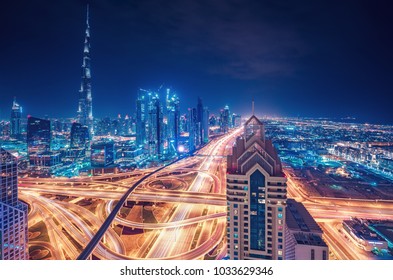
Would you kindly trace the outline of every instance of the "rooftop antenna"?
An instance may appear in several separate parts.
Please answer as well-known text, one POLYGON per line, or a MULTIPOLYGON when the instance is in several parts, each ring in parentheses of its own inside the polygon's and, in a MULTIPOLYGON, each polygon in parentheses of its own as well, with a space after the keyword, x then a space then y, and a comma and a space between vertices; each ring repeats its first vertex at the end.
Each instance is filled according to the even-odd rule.
POLYGON ((252 116, 254 116, 254 97, 252 100, 252 116))
POLYGON ((87 4, 87 15, 86 20, 88 26, 89 24, 89 4, 87 4))

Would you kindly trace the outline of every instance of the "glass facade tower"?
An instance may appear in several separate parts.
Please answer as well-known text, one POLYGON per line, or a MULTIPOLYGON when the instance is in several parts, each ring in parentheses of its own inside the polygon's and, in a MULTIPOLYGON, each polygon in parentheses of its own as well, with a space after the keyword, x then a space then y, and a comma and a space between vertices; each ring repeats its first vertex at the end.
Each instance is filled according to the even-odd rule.
POLYGON ((18 183, 17 159, 8 152, 3 149, 0 149, 0 221, 0 260, 24 260, 28 259, 28 234, 27 205, 18 200, 18 191, 17 187, 18 183))
POLYGON ((265 139, 264 125, 257 117, 253 116, 245 123, 243 136, 237 138, 232 150, 232 154, 227 157, 227 251, 230 259, 274 259, 279 260, 284 258, 285 230, 286 181, 283 175, 280 160, 270 140, 265 139))

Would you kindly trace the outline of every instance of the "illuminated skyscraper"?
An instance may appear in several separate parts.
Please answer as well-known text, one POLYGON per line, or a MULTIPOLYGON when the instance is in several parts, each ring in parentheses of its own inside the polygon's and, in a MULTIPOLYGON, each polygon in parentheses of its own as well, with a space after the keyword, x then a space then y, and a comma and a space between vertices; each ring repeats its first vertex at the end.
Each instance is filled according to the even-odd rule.
POLYGON ((229 108, 230 107, 226 106, 220 112, 220 124, 221 132, 225 133, 229 131, 228 130, 230 126, 230 113, 229 108))
POLYGON ((280 160, 270 140, 265 139, 265 131, 264 124, 254 115, 245 123, 243 136, 237 138, 231 155, 227 156, 227 202, 228 206, 227 221, 227 250, 231 259, 284 259, 285 239, 284 235, 285 229, 286 185, 286 179, 283 174, 280 160))
POLYGON ((73 123, 71 129, 71 136, 70 147, 73 148, 86 148, 86 146, 88 139, 89 134, 88 132, 88 128, 85 126, 80 125, 82 124, 77 123, 73 123))
POLYGON ((136 141, 138 145, 143 146, 147 143, 147 126, 149 109, 149 104, 151 101, 151 97, 152 93, 149 91, 143 89, 139 89, 138 96, 136 103, 136 141))
POLYGON ((13 104, 11 112, 10 125, 10 136, 14 138, 19 139, 21 138, 22 131, 21 127, 22 109, 22 107, 16 102, 16 98, 14 98, 13 104))
POLYGON ((155 158, 159 158, 162 156, 163 148, 163 124, 162 122, 163 118, 162 109, 160 101, 158 94, 155 94, 150 102, 149 101, 148 110, 149 114, 148 119, 148 139, 149 153, 151 157, 155 158))
POLYGON ((209 142, 209 111, 207 107, 204 107, 203 110, 203 115, 201 127, 202 127, 202 143, 206 144, 207 143, 209 142))
POLYGON ((170 91, 171 90, 167 89, 165 112, 163 123, 166 128, 165 137, 166 146, 165 144, 166 149, 169 154, 173 154, 177 153, 180 134, 180 112, 179 99, 177 95, 175 94, 170 95, 170 91))
POLYGON ((28 259, 28 224, 27 213, 28 209, 27 205, 18 200, 18 182, 17 159, 8 152, 1 148, 0 151, 0 230, 0 260, 24 260, 28 259))
POLYGON ((198 145, 198 134, 199 128, 198 130, 197 114, 197 110, 194 108, 189 108, 188 117, 189 138, 188 143, 188 147, 190 152, 192 152, 195 150, 198 145))
POLYGON ((50 121, 48 120, 32 117, 28 117, 27 130, 27 147, 29 155, 46 152, 50 151, 51 139, 51 128, 50 121))
POLYGON ((83 125, 88 127, 89 133, 89 137, 91 140, 94 134, 93 121, 92 104, 91 81, 91 68, 90 45, 90 37, 89 14, 89 6, 87 6, 87 18, 86 23, 87 25, 85 33, 84 50, 83 55, 82 74, 81 87, 79 91, 78 118, 78 122, 83 125))

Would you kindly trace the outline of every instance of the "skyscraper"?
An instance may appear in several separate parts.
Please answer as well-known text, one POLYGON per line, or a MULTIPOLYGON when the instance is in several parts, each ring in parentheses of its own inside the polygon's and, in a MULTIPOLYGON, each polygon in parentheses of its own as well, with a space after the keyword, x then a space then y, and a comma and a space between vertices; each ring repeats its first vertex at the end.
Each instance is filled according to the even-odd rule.
POLYGON ((28 117, 27 130, 27 147, 29 155, 46 152, 50 151, 51 139, 51 128, 50 121, 48 120, 32 117, 28 117))
POLYGON ((24 260, 28 259, 28 224, 27 213, 28 209, 27 205, 18 200, 18 182, 17 159, 8 152, 1 148, 0 151, 0 230, 0 260, 24 260))
POLYGON ((78 117, 78 121, 79 123, 88 127, 89 134, 89 138, 92 139, 94 132, 93 121, 92 104, 91 81, 91 68, 90 45, 90 37, 89 14, 89 6, 87 6, 87 18, 86 23, 87 25, 85 33, 84 49, 83 54, 82 74, 81 85, 79 92, 78 117))
POLYGON ((14 98, 13 104, 11 112, 10 122, 11 128, 11 134, 10 132, 11 137, 18 139, 20 139, 22 132, 21 126, 22 108, 16 101, 16 98, 14 98))
POLYGON ((148 114, 148 110, 149 104, 151 101, 151 97, 152 93, 148 91, 143 89, 139 89, 138 96, 136 103, 136 141, 138 145, 143 146, 147 143, 147 130, 148 114))
POLYGON ((230 114, 229 107, 226 105, 220 112, 220 124, 221 132, 225 133, 229 131, 228 130, 230 126, 230 114))
POLYGON ((160 101, 158 94, 155 94, 152 99, 149 103, 148 108, 149 115, 148 120, 148 137, 149 153, 152 157, 156 158, 160 158, 162 154, 163 150, 163 137, 162 132, 163 134, 162 127, 163 127, 162 120, 162 109, 160 101))
POLYGON ((199 128, 197 120, 197 112, 196 108, 189 108, 188 123, 189 133, 189 137, 188 144, 189 152, 193 152, 199 144, 198 143, 198 134, 199 128))
POLYGON ((77 123, 73 123, 71 129, 71 136, 70 147, 73 148, 86 148, 86 146, 88 139, 89 136, 88 129, 86 126, 82 126, 81 124, 77 123))
POLYGON ((177 153, 180 134, 180 112, 179 99, 177 95, 175 94, 170 95, 170 89, 167 89, 166 102, 164 118, 163 123, 164 121, 165 131, 164 138, 166 143, 165 147, 167 152, 172 155, 177 153))
POLYGON ((203 142, 205 144, 209 142, 209 111, 207 107, 204 107, 203 110, 203 117, 201 126, 202 128, 202 144, 203 142))
POLYGON ((243 136, 237 138, 232 150, 232 155, 227 156, 227 202, 228 206, 227 221, 227 245, 228 253, 231 259, 284 259, 284 246, 286 191, 286 179, 283 174, 280 160, 271 141, 265 138, 265 130, 264 125, 256 116, 252 116, 245 124, 243 136))

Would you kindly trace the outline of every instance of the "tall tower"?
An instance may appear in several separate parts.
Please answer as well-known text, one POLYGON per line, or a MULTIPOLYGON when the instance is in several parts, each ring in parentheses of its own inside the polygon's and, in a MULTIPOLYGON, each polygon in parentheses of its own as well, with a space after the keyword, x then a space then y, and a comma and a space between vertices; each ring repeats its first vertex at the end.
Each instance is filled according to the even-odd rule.
POLYGON ((92 138, 94 134, 93 121, 92 105, 91 82, 91 68, 90 45, 90 37, 89 14, 89 6, 87 6, 87 13, 85 37, 84 45, 83 58, 82 70, 81 87, 79 91, 78 117, 79 123, 88 127, 89 135, 89 139, 93 139, 92 138))
POLYGON ((0 260, 28 260, 28 219, 27 217, 28 209, 27 205, 18 200, 18 182, 17 159, 8 152, 1 148, 0 149, 0 260))
POLYGON ((286 179, 283 174, 280 160, 270 140, 265 139, 264 124, 254 115, 244 124, 244 135, 237 138, 232 153, 227 159, 227 201, 228 205, 227 238, 228 253, 231 259, 283 259, 285 254, 285 218, 286 196, 286 179))
POLYGON ((16 98, 14 98, 13 104, 11 112, 10 125, 11 123, 11 137, 13 137, 19 139, 21 136, 22 132, 21 127, 22 107, 16 102, 16 98))

